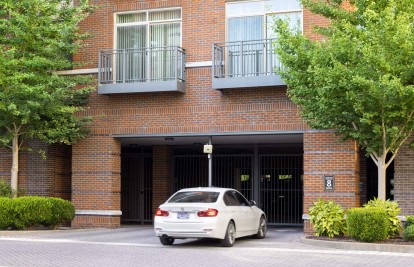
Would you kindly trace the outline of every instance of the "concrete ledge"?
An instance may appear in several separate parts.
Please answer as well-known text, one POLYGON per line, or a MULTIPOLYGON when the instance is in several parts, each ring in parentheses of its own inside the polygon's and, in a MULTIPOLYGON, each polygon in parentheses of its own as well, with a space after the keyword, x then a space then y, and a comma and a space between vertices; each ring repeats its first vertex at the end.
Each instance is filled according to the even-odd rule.
POLYGON ((120 216, 122 215, 122 211, 114 210, 76 210, 75 213, 77 215, 85 215, 102 216, 120 216))
POLYGON ((355 241, 351 242, 331 241, 320 240, 312 239, 306 239, 304 236, 301 240, 301 243, 317 247, 333 248, 338 249, 348 250, 369 251, 389 252, 400 253, 414 253, 414 245, 401 245, 387 244, 367 243, 363 243, 355 241))

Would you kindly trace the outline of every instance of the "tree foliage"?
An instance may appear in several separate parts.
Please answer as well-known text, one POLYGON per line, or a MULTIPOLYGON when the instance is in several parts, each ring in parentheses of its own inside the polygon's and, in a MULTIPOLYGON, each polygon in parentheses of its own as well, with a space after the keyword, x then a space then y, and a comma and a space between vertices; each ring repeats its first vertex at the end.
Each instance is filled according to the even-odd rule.
POLYGON ((392 161, 402 145, 411 134, 414 127, 414 2, 410 0, 350 0, 348 5, 343 0, 302 0, 303 6, 313 12, 329 19, 331 23, 325 27, 315 27, 315 31, 321 36, 320 40, 311 40, 299 32, 289 30, 287 21, 277 21, 278 46, 277 51, 284 67, 280 74, 289 87, 288 94, 299 107, 306 122, 312 127, 318 129, 333 129, 345 139, 356 140, 378 165, 386 168, 392 161), (392 155, 386 161, 387 154, 392 155))
MULTIPOLYGON (((11 147, 14 155, 25 140, 36 138, 49 143, 56 143, 71 144, 88 134, 84 125, 90 121, 90 117, 81 117, 75 116, 83 107, 92 88, 84 85, 91 84, 91 77, 83 76, 70 76, 58 75, 56 71, 74 68, 71 56, 81 47, 82 41, 88 36, 79 30, 78 24, 86 17, 91 9, 87 1, 81 1, 75 7, 71 0, 1 0, 0 6, 0 144, 11 147)), ((17 164, 15 157, 12 164, 17 164)))

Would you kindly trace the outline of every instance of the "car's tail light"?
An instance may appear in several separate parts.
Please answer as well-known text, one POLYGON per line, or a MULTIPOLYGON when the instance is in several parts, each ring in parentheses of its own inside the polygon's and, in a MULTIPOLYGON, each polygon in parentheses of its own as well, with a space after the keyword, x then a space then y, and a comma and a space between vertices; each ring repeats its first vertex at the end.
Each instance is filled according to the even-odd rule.
POLYGON ((210 208, 209 209, 204 211, 200 211, 197 213, 198 217, 214 217, 218 215, 218 210, 210 208))
POLYGON ((165 216, 165 217, 169 216, 169 212, 164 210, 162 210, 159 208, 158 208, 155 213, 155 216, 165 216))

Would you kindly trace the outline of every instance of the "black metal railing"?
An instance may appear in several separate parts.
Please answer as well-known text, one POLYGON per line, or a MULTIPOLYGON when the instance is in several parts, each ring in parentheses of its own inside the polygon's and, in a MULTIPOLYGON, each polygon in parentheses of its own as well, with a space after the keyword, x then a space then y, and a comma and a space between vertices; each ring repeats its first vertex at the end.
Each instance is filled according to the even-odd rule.
POLYGON ((132 49, 102 50, 99 53, 98 70, 98 79, 100 84, 138 83, 143 82, 168 81, 185 81, 185 60, 186 54, 183 48, 176 46, 168 47, 155 47, 132 49))
POLYGON ((281 69, 281 63, 275 51, 275 39, 266 39, 264 40, 241 41, 222 43, 217 43, 213 45, 213 66, 212 71, 213 78, 231 78, 238 77, 259 76, 276 75, 277 70, 281 69))

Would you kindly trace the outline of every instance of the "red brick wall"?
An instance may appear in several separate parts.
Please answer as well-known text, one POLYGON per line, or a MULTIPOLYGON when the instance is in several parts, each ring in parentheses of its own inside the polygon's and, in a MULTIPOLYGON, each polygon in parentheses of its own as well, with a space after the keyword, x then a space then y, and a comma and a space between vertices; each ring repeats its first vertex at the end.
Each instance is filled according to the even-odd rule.
MULTIPOLYGON (((339 204, 345 209, 360 206, 359 183, 359 152, 357 144, 353 141, 339 142, 337 136, 329 132, 315 132, 311 131, 304 134, 304 214, 307 214, 311 204, 319 199, 332 200, 339 204), (333 175, 335 179, 334 191, 325 191, 324 186, 324 175, 333 175)), ((306 222, 305 227, 305 232, 312 232, 310 224, 306 222)))
POLYGON ((402 147, 394 161, 395 172, 394 177, 395 184, 394 185, 394 200, 397 200, 401 209, 401 215, 414 215, 414 150, 409 148, 409 144, 414 141, 414 133, 406 142, 402 147))
MULTIPOLYGON (((120 211, 120 141, 108 136, 95 136, 93 135, 85 139, 74 145, 72 151, 72 201, 75 206, 76 210, 99 210, 120 211)), ((119 215, 115 218, 108 218, 101 216, 77 215, 72 223, 72 227, 85 227, 96 226, 119 227, 120 223, 119 215)))

